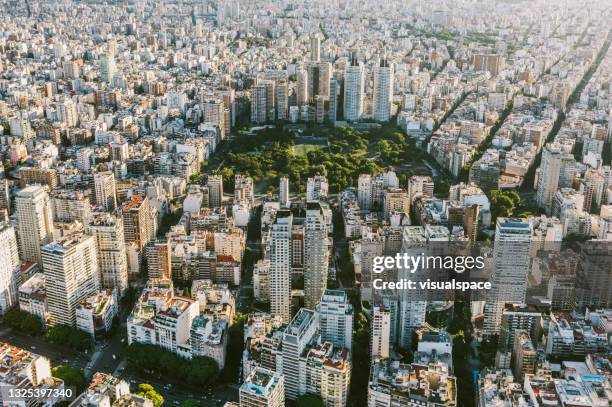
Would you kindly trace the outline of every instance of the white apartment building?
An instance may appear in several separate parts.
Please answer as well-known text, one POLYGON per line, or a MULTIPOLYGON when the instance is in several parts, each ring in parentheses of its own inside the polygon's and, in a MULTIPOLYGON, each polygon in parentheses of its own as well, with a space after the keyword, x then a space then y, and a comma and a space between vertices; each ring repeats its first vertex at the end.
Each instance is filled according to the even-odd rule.
POLYGON ((285 396, 287 399, 294 400, 301 395, 306 393, 306 374, 305 369, 300 369, 300 359, 305 348, 311 341, 317 330, 317 319, 314 311, 303 308, 301 308, 286 329, 283 335, 282 342, 282 370, 285 380, 285 396))
POLYGON ((491 278, 491 289, 487 293, 485 304, 485 315, 484 332, 491 335, 499 333, 503 311, 505 303, 524 303, 528 276, 531 263, 530 253, 533 236, 532 225, 526 220, 517 220, 502 218, 497 218, 494 251, 494 272, 491 278))
POLYGON ((21 310, 40 317, 41 321, 45 324, 48 318, 47 293, 46 295, 45 276, 43 273, 36 273, 20 286, 18 295, 19 299, 19 306, 21 310))
POLYGON ((323 294, 321 300, 316 309, 317 315, 319 322, 320 333, 323 341, 331 342, 336 348, 345 348, 352 352, 353 309, 345 292, 340 290, 331 290, 327 289, 323 294))
POLYGON ((292 222, 293 218, 291 212, 287 210, 279 210, 276 214, 276 219, 272 227, 270 243, 270 265, 269 282, 270 310, 273 315, 280 315, 284 321, 289 322, 291 317, 291 307, 290 303, 291 299, 290 289, 291 261, 291 240, 292 222))
POLYGON ((81 301, 77 307, 76 312, 76 328, 88 333, 93 337, 97 337, 103 335, 111 330, 114 318, 117 315, 118 309, 116 294, 113 289, 105 289, 81 301))
POLYGON ((76 310, 80 302, 96 293, 99 287, 98 266, 94 238, 78 232, 64 237, 58 241, 45 245, 42 249, 42 257, 45 270, 48 309, 49 313, 49 322, 52 326, 60 324, 71 326, 76 326, 76 310))
POLYGON ((111 212, 117 208, 116 187, 114 172, 109 171, 99 172, 94 174, 94 188, 96 201, 96 205, 102 208, 106 211, 111 212))
POLYGON ((216 361, 220 370, 224 368, 227 354, 228 332, 228 322, 225 320, 214 320, 205 316, 198 316, 193 319, 190 331, 191 356, 204 356, 209 357, 216 361))
POLYGON ((13 227, 7 224, 0 223, 0 315, 3 315, 17 303, 17 289, 20 282, 20 264, 15 231, 13 227))
POLYGON ((31 185, 23 189, 17 194, 16 201, 17 216, 19 225, 18 229, 20 249, 20 256, 21 260, 35 262, 39 264, 42 269, 45 265, 42 263, 41 246, 50 243, 53 239, 53 222, 51 208, 46 188, 40 185, 31 185))
POLYGON ((327 198, 329 189, 327 177, 320 175, 308 178, 307 182, 306 201, 312 201, 321 200, 327 198))
POLYGON ((304 238, 304 304, 306 308, 314 309, 319 302, 327 285, 329 256, 329 243, 326 223, 322 213, 321 207, 318 202, 307 202, 304 238))
POLYGON ((94 212, 92 216, 91 220, 87 226, 87 232, 94 238, 96 247, 101 287, 117 290, 117 295, 121 297, 127 288, 128 284, 128 268, 126 247, 124 238, 123 219, 106 212, 94 212))
POLYGON ((393 98, 393 68, 386 59, 381 59, 380 64, 374 68, 373 113, 374 118, 376 121, 383 122, 389 121, 390 117, 393 98))
POLYGON ((364 99, 365 75, 363 65, 353 58, 350 64, 346 66, 344 77, 344 118, 348 121, 357 121, 361 119, 364 109, 364 99))
POLYGON ((370 352, 372 360, 381 359, 385 359, 389 357, 390 344, 391 338, 391 314, 390 310, 384 307, 381 303, 380 305, 374 305, 372 311, 370 345, 370 352))

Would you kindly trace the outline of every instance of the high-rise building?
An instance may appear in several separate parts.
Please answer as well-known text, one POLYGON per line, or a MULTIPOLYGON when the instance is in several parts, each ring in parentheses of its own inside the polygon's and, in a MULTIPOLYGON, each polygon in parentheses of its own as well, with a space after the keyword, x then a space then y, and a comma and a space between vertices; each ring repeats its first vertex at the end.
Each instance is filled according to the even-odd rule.
POLYGON ((87 232, 94 238, 97 256, 101 287, 107 289, 116 289, 118 295, 122 296, 128 285, 128 267, 123 225, 123 219, 106 212, 97 212, 92 214, 92 218, 87 227, 87 232))
POLYGON ((553 198, 559 188, 571 186, 572 180, 562 180, 566 172, 564 167, 572 166, 575 160, 572 154, 564 150, 562 146, 556 143, 549 143, 544 146, 537 182, 536 201, 538 205, 545 210, 547 214, 551 214, 553 198), (569 182, 570 185, 562 185, 569 182))
POLYGON ((95 242, 93 237, 80 233, 75 233, 42 247, 42 257, 45 270, 49 322, 51 326, 60 325, 76 326, 76 310, 80 302, 95 294, 99 290, 98 269, 95 242))
POLYGON ((587 307, 591 309, 604 308, 608 308, 612 307, 611 271, 612 257, 612 253, 610 250, 610 241, 606 240, 592 240, 584 243, 580 248, 577 271, 576 283, 576 299, 577 305, 583 309, 587 307))
POLYGON ((243 175, 236 175, 235 177, 234 200, 246 202, 253 206, 254 202, 254 191, 253 180, 251 177, 243 175))
POLYGON ((285 395, 286 399, 294 400, 301 395, 306 393, 306 374, 305 369, 300 368, 303 351, 310 342, 315 334, 318 326, 315 312, 302 307, 291 321, 283 334, 282 345, 282 370, 285 380, 285 395))
POLYGON ((331 290, 327 289, 324 293, 316 309, 318 317, 322 341, 331 342, 336 348, 345 348, 351 351, 352 347, 353 309, 345 292, 340 290, 331 290))
POLYGON ((310 37, 310 43, 311 61, 315 62, 319 62, 320 61, 321 53, 321 38, 319 33, 316 33, 310 37))
POLYGON ((505 59, 502 55, 492 54, 482 54, 476 53, 472 55, 471 62, 473 66, 475 71, 488 71, 492 76, 496 76, 500 71, 504 69, 505 63, 505 59))
POLYGON ((202 105, 203 123, 210 123, 218 127, 221 135, 222 140, 230 134, 226 134, 225 113, 225 108, 223 100, 219 99, 214 99, 210 98, 202 101, 202 105))
POLYGON ((155 224, 154 208, 151 207, 147 197, 139 195, 132 195, 129 200, 123 203, 121 210, 123 220, 125 240, 126 243, 134 242, 137 246, 140 251, 151 241, 155 238, 155 233, 156 229, 155 224))
POLYGON ((326 222, 319 202, 307 202, 304 243, 304 303, 306 308, 314 309, 319 302, 327 285, 329 254, 329 243, 327 235, 327 231, 326 222))
POLYGON ((283 375, 274 372, 263 368, 257 367, 251 373, 240 387, 239 394, 240 406, 249 407, 285 407, 285 391, 283 375))
POLYGON ((374 72, 373 116, 376 121, 384 122, 389 121, 390 117, 393 98, 393 68, 387 59, 381 59, 379 66, 375 67, 374 72))
POLYGON ((327 198, 328 194, 328 182, 326 177, 321 175, 316 175, 316 176, 308 178, 307 182, 307 186, 306 197, 307 201, 312 201, 321 200, 327 198))
POLYGON ((325 406, 334 407, 345 407, 347 403, 348 389, 350 380, 351 368, 349 352, 345 348, 335 347, 331 342, 324 342, 320 344, 315 344, 305 351, 305 357, 302 358, 301 365, 305 365, 305 372, 306 394, 319 394, 325 406))
POLYGON ((64 123, 67 127, 75 127, 78 121, 78 116, 77 112, 76 105, 71 99, 66 98, 56 103, 57 113, 58 118, 60 122, 64 123))
POLYGON ((209 206, 212 208, 221 207, 223 200, 223 180, 221 175, 209 175, 207 180, 207 184, 209 201, 209 206))
POLYGON ((390 188, 386 191, 385 196, 384 215, 387 221, 392 213, 397 212, 406 214, 410 214, 410 201, 408 193, 404 190, 399 188, 390 188))
POLYGON ((370 353, 372 360, 388 358, 391 344, 391 311, 382 304, 374 305, 372 312, 370 343, 370 353))
POLYGON ((338 97, 340 90, 340 85, 338 79, 331 79, 330 82, 329 109, 328 107, 328 120, 332 125, 336 122, 337 118, 338 101, 338 97))
POLYGON ((357 121, 361 119, 364 109, 364 94, 365 78, 363 65, 357 62, 357 59, 353 56, 349 65, 346 66, 344 78, 344 118, 348 121, 357 121))
MULTIPOLYGON (((422 291, 406 290, 402 290, 399 299, 398 344, 402 347, 411 347, 414 332, 422 327, 425 322, 426 311, 427 307, 427 298, 422 291)), ((402 247, 401 252, 411 256, 418 256, 424 253, 430 254, 428 251, 428 234, 425 228, 418 226, 409 226, 404 228, 402 247)), ((398 278, 409 278, 414 281, 423 280, 426 278, 426 269, 423 267, 413 273, 408 272, 406 268, 398 270, 398 278)))
POLYGON ((270 309, 272 314, 280 316, 285 322, 289 322, 291 318, 291 277, 291 237, 293 218, 290 210, 279 210, 276 214, 276 219, 272 227, 270 241, 270 270, 269 277, 270 309))
POLYGON ((523 381, 525 374, 535 374, 538 363, 538 355, 528 332, 519 330, 515 335, 512 356, 512 364, 514 376, 521 382, 523 381))
POLYGON ((5 210, 7 215, 11 213, 11 198, 10 194, 9 181, 0 177, 0 217, 5 210))
POLYGON ((51 168, 47 169, 44 168, 28 167, 23 166, 19 168, 19 177, 20 187, 24 188, 29 185, 36 184, 40 184, 48 186, 50 190, 54 190, 57 186, 57 170, 51 168))
POLYGON ((280 120, 287 120, 288 118, 289 111, 288 96, 289 92, 288 83, 286 79, 278 81, 276 86, 277 98, 277 118, 280 120))
POLYGON ((358 204, 360 209, 365 210, 370 209, 372 205, 372 179, 371 175, 367 174, 360 174, 358 179, 357 198, 358 204))
POLYGON ((145 249, 146 258, 147 260, 148 278, 165 279, 172 277, 171 262, 171 251, 170 240, 162 238, 150 243, 145 249))
POLYGON ((21 260, 36 262, 40 267, 44 268, 46 266, 42 263, 41 250, 41 246, 50 243, 53 239, 53 223, 51 207, 48 194, 43 186, 37 185, 33 185, 23 189, 17 194, 16 203, 20 252, 20 256, 21 260))
POLYGON ((261 81, 257 81, 259 82, 253 86, 251 93, 251 120, 253 123, 260 124, 265 123, 268 119, 268 112, 267 107, 268 103, 267 98, 267 85, 261 81))
POLYGON ((279 199, 281 207, 287 207, 290 205, 289 188, 289 178, 285 177, 280 178, 279 187, 279 199))
POLYGON ((477 239, 479 230, 478 228, 479 222, 479 205, 475 204, 472 204, 465 207, 464 217, 463 218, 464 222, 463 226, 465 235, 472 243, 475 243, 477 239))
POLYGON ((58 190, 51 193, 51 207, 54 221, 59 222, 69 222, 78 221, 82 224, 86 224, 88 222, 91 215, 91 205, 89 197, 84 194, 80 191, 58 190))
POLYGON ((101 56, 100 61, 100 81, 108 83, 111 82, 116 70, 114 55, 110 53, 106 53, 101 56))
POLYGON ((485 317, 484 328, 485 334, 494 335, 499 333, 505 303, 524 303, 528 276, 531 262, 530 255, 531 244, 533 237, 532 225, 526 220, 497 218, 495 240, 493 256, 494 270, 491 279, 491 289, 487 293, 485 305, 485 317))
POLYGON ((307 81, 308 103, 314 104, 318 96, 329 97, 330 91, 330 81, 332 73, 332 68, 330 63, 326 62, 315 62, 306 64, 307 77, 307 81))
POLYGON ((20 283, 20 264, 15 229, 11 226, 5 223, 0 222, 0 315, 3 315, 17 304, 18 286, 20 283))
POLYGON ((297 105, 300 106, 306 105, 308 102, 308 73, 303 69, 299 69, 296 74, 297 78, 297 91, 296 89, 297 97, 297 105))
POLYGON ((106 171, 102 172, 94 173, 94 186, 96 202, 97 206, 102 208, 106 211, 111 212, 117 208, 116 187, 114 173, 110 171, 106 171))
POLYGON ((526 331, 531 337, 535 338, 539 337, 542 330, 542 312, 533 307, 519 304, 505 304, 502 314, 498 342, 495 366, 499 368, 510 368, 511 354, 514 344, 515 337, 519 331, 526 331))

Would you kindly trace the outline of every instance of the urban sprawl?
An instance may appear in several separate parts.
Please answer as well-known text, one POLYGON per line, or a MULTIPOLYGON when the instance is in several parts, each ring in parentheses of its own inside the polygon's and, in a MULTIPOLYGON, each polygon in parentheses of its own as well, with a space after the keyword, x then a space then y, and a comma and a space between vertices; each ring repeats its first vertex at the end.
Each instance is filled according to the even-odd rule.
POLYGON ((0 406, 148 407, 173 406, 272 407, 605 407, 612 402, 612 0, 311 0, 0 0, 0 406), (429 267, 428 259, 448 259, 453 267, 429 267), (418 287, 447 287, 433 296, 418 287), (401 289, 395 284, 409 279, 417 289, 401 289), (399 261, 410 258, 424 260, 402 268, 399 261))

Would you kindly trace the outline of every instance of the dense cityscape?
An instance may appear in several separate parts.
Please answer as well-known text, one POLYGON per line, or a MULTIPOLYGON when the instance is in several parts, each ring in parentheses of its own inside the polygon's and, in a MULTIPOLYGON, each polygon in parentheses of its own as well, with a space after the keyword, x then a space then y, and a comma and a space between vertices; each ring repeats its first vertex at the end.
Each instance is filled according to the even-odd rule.
POLYGON ((285 407, 563 407, 612 406, 612 6, 612 0, 386 0, 381 2, 348 0, 58 0, 0 0, 0 287, 0 406, 149 407, 285 407))

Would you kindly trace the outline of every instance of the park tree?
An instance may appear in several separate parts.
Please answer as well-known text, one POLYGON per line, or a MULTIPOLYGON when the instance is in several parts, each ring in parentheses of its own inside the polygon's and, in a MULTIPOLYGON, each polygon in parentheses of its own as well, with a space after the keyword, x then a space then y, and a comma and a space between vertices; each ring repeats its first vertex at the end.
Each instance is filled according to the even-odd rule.
POLYGON ((138 385, 138 391, 136 394, 142 397, 145 397, 153 402, 154 407, 160 407, 164 404, 164 399, 151 385, 146 383, 143 383, 138 385))

